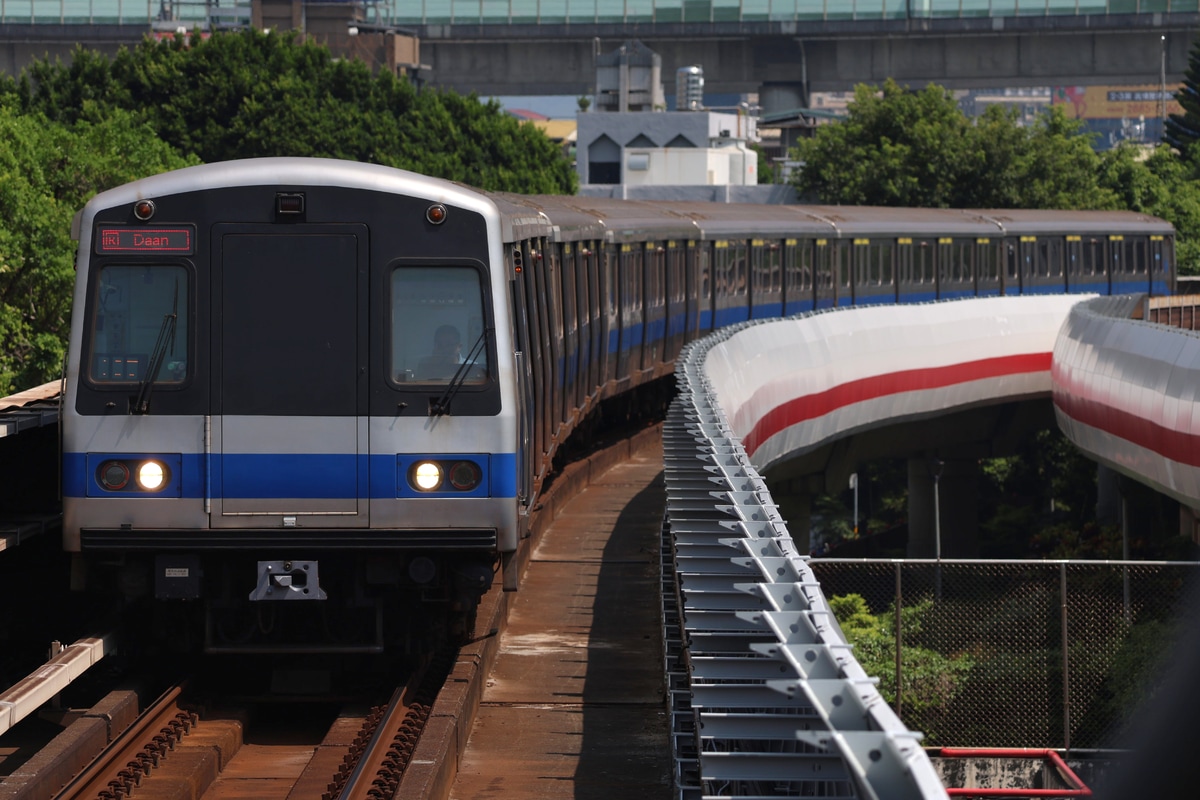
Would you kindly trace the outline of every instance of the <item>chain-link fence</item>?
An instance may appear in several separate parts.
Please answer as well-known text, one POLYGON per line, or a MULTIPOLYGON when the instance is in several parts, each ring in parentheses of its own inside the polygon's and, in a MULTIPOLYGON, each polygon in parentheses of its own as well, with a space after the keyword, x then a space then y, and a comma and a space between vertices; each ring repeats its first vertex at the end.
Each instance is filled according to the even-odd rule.
POLYGON ((1171 661, 1171 649, 1187 625, 1200 619, 1189 590, 1200 578, 1200 564, 1161 562, 856 560, 814 559, 809 563, 831 603, 856 615, 839 614, 846 637, 855 644, 855 655, 909 728, 924 732, 927 746, 1014 747, 1101 749, 1119 746, 1124 729, 1171 661))

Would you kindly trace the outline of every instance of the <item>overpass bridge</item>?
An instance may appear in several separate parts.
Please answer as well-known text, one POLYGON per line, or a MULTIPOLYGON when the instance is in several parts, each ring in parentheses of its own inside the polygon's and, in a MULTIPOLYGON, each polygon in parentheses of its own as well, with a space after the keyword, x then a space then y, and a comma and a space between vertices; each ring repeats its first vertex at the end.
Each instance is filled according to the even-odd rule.
POLYGON ((683 66, 702 65, 709 93, 758 92, 767 112, 805 106, 810 92, 848 90, 858 83, 880 83, 890 77, 915 88, 933 82, 951 88, 1108 85, 1177 85, 1188 65, 1188 53, 1200 26, 1200 0, 355 0, 315 3, 299 0, 97 0, 0 0, 0 69, 14 74, 36 57, 66 57, 77 42, 108 53, 148 35, 198 27, 209 30, 283 23, 328 40, 333 49, 355 49, 346 32, 352 27, 361 33, 400 29, 420 38, 419 76, 427 84, 483 95, 585 95, 595 91, 596 56, 637 38, 661 56, 664 76, 683 66))

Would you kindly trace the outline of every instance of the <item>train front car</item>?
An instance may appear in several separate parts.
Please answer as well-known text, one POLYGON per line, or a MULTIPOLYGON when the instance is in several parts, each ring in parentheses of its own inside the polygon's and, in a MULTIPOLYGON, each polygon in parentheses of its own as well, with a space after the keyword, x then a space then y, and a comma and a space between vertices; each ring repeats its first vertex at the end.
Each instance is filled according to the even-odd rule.
POLYGON ((517 546, 515 397, 508 278, 502 270, 498 214, 492 201, 460 186, 388 168, 322 159, 263 159, 200 166, 152 177, 97 195, 77 217, 78 271, 63 418, 65 547, 76 556, 76 588, 111 590, 135 608, 151 601, 156 612, 184 617, 172 631, 201 631, 208 651, 267 649, 377 651, 436 630, 442 619, 463 629, 502 558, 517 546))

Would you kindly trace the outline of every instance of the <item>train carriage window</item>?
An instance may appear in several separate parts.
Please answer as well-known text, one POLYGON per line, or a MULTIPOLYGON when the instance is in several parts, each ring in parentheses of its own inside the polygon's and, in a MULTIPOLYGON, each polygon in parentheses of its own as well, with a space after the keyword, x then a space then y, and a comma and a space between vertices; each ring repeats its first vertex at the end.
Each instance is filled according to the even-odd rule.
POLYGON ((876 285, 881 286, 892 286, 894 281, 895 245, 892 241, 880 241, 872 248, 875 252, 875 259, 877 272, 876 285))
POLYGON ((836 305, 845 305, 854 303, 854 297, 852 289, 853 278, 852 252, 848 240, 841 240, 834 243, 832 256, 834 260, 835 286, 836 305))
POLYGON ((971 256, 971 244, 968 240, 956 238, 952 244, 954 262, 956 266, 955 280, 963 284, 971 284, 973 280, 971 256))
POLYGON ((1142 276, 1148 272, 1149 260, 1147 249, 1147 242, 1145 238, 1141 237, 1126 238, 1125 243, 1128 260, 1128 263, 1132 264, 1134 273, 1142 276))
POLYGON ((915 257, 916 262, 915 271, 915 283, 932 285, 936 282, 934 260, 936 251, 930 240, 922 239, 919 243, 919 249, 915 257))
POLYGON ((1000 279, 999 250, 989 238, 978 238, 975 242, 975 271, 979 288, 993 288, 998 287, 1000 279))
POLYGON ((112 265, 102 267, 95 285, 96 297, 90 327, 91 334, 87 359, 87 377, 94 384, 126 384, 152 377, 160 384, 180 383, 186 378, 188 369, 188 341, 189 277, 187 269, 178 265, 112 265))
POLYGON ((788 259, 785 265, 787 291, 789 300, 797 294, 793 289, 798 290, 798 295, 811 297, 813 290, 813 281, 812 246, 809 240, 788 239, 786 251, 788 259), (794 271, 795 279, 791 277, 794 271))
POLYGON ((1039 240, 1039 244, 1042 251, 1041 258, 1044 262, 1046 278, 1064 278, 1064 243, 1061 238, 1056 237, 1039 240))
POLYGON ((783 287, 782 251, 777 242, 773 242, 768 247, 766 254, 768 269, 768 286, 772 297, 779 297, 783 287))
POLYGON ((1081 274, 1087 276, 1100 276, 1105 274, 1105 267, 1103 253, 1103 242, 1094 236, 1083 240, 1081 248, 1081 274))
POLYGON ((851 255, 853 262, 854 281, 856 285, 863 286, 871 283, 870 242, 869 238, 854 239, 854 245, 851 255))
POLYGON ((391 347, 391 367, 393 380, 398 383, 422 382, 447 383, 466 363, 464 384, 482 384, 487 378, 488 348, 480 271, 471 267, 401 266, 392 272, 391 347))

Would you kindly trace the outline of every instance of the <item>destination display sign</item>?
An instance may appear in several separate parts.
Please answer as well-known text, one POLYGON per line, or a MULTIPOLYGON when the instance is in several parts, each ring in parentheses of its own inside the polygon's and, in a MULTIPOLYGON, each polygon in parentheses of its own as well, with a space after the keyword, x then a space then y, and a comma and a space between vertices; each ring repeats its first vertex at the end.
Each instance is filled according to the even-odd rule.
POLYGON ((153 227, 99 226, 96 231, 95 245, 97 254, 164 253, 190 255, 194 252, 195 226, 185 225, 166 227, 157 226, 153 227))

